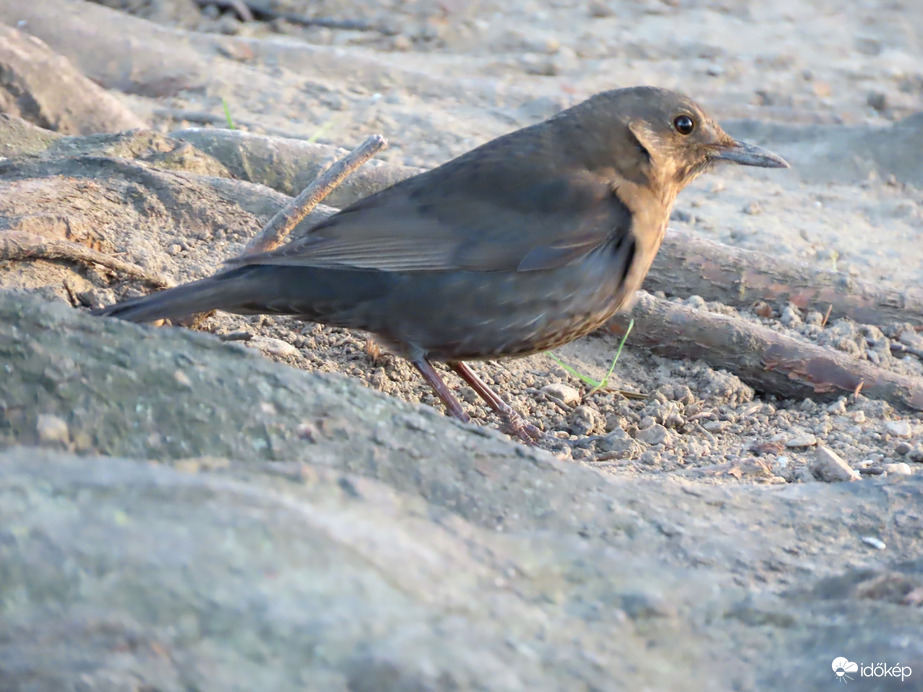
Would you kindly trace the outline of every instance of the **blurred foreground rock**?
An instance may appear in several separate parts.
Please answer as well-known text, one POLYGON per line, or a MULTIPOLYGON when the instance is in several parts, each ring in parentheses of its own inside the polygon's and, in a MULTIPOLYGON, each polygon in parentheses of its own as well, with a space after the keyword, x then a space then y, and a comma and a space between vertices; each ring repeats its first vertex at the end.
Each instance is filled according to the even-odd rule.
MULTIPOLYGON (((436 412, 384 397, 346 379, 301 373, 205 335, 174 329, 154 329, 88 317, 62 306, 0 292, 0 439, 6 449, 0 453, 0 690, 680 690, 827 690, 837 682, 829 664, 838 655, 860 662, 901 663, 922 676, 923 485, 918 478, 839 484, 719 487, 690 482, 614 479, 506 441, 490 430, 460 425, 436 412), (51 420, 58 433, 31 447, 51 420)), ((861 680, 863 690, 906 690, 914 683, 882 678, 861 680)))
POLYGON ((57 54, 39 39, 0 23, 0 112, 6 115, 17 115, 39 126, 64 134, 88 134, 145 127, 145 123, 102 88, 82 75, 65 57, 57 54))

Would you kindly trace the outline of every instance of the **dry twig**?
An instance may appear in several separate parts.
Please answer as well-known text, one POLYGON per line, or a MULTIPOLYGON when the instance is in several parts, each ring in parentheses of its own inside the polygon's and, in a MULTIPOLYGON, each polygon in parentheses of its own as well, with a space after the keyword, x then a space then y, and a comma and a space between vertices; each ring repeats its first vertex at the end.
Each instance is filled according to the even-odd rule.
POLYGON ((246 247, 241 256, 269 251, 279 246, 298 223, 309 213, 338 185, 353 171, 387 146, 387 142, 383 136, 375 134, 369 137, 360 145, 321 174, 295 198, 272 218, 263 229, 246 247))
POLYGON ((80 244, 64 240, 46 238, 42 236, 22 231, 2 231, 0 235, 0 260, 30 260, 34 259, 59 260, 97 264, 132 277, 141 279, 158 288, 167 288, 173 285, 170 280, 158 274, 150 272, 134 264, 104 254, 80 244))

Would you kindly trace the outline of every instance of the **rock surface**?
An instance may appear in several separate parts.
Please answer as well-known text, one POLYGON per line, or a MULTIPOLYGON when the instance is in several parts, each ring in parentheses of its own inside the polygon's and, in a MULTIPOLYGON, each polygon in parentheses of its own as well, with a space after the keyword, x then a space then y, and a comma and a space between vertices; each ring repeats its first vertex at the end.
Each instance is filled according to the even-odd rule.
MULTIPOLYGON (((923 673, 922 613, 913 595, 922 589, 923 483, 918 476, 836 485, 720 486, 660 479, 616 479, 505 440, 499 435, 372 392, 347 379, 298 372, 234 345, 183 330, 149 328, 92 318, 62 306, 0 293, 0 359, 5 375, 0 401, 0 606, 0 679, 3 690, 455 690, 664 690, 697 689, 822 690, 833 686, 832 659, 901 663, 923 673), (38 416, 57 416, 67 423, 71 439, 35 448, 38 416)), ((909 690, 893 678, 863 680, 863 690, 909 690)))
POLYGON ((39 39, 10 27, 0 24, 0 111, 7 115, 17 115, 39 126, 65 134, 88 134, 145 127, 145 123, 105 90, 85 77, 65 58, 57 54, 39 39))
MULTIPOLYGON (((862 678, 846 689, 902 691, 921 687, 923 417, 851 390, 832 403, 775 396, 700 360, 651 356, 633 332, 613 370, 618 337, 598 333, 547 356, 475 365, 513 406, 560 441, 559 457, 508 443, 470 389, 457 389, 478 427, 457 425, 431 408, 433 396, 409 365, 370 350, 363 335, 276 319, 215 314, 199 325, 238 344, 180 330, 143 328, 88 318, 65 305, 94 306, 151 288, 96 265, 7 251, 6 231, 77 243, 179 282, 212 272, 245 243, 316 170, 372 133, 384 134, 391 146, 326 200, 338 206, 608 88, 645 83, 680 89, 704 104, 735 135, 774 148, 795 165, 786 173, 715 169, 680 196, 668 242, 694 235, 830 270, 848 291, 861 278, 903 296, 923 284, 921 141, 923 16, 907 1, 862 3, 846 14, 829 3, 646 0, 642 2, 250 0, 259 20, 238 22, 237 10, 185 0, 3 0, 0 21, 35 60, 17 61, 15 109, 58 133, 0 114, 0 619, 0 692, 487 690, 814 691, 834 687, 833 659, 910 668, 910 679, 862 678), (811 469, 820 450, 832 450, 851 483, 819 483, 811 469), (558 362, 598 380, 611 371, 610 387, 591 393, 558 362), (152 129, 81 137, 60 134, 135 126, 139 119, 152 129), (307 26, 269 14, 280 11, 334 22, 307 26), (96 124, 99 107, 123 118, 96 124)), ((758 295, 751 309, 734 277, 724 297, 666 284, 657 289, 695 309, 742 316, 895 372, 923 377, 923 341, 915 316, 856 324, 828 312, 828 304, 758 295)))

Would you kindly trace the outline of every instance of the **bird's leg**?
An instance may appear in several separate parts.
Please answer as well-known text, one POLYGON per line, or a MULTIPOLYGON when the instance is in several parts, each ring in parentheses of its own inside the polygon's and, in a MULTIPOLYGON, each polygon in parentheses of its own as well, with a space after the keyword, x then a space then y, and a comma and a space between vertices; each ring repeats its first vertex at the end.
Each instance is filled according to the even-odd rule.
POLYGON ((449 362, 449 367, 471 386, 480 397, 500 416, 515 435, 525 442, 532 443, 539 440, 543 437, 543 433, 533 425, 529 423, 517 412, 505 402, 464 362, 449 362))
POLYGON ((435 392, 446 407, 449 414, 455 418, 463 422, 469 422, 470 418, 464 411, 461 405, 458 401, 429 361, 424 358, 412 361, 412 363, 435 392))

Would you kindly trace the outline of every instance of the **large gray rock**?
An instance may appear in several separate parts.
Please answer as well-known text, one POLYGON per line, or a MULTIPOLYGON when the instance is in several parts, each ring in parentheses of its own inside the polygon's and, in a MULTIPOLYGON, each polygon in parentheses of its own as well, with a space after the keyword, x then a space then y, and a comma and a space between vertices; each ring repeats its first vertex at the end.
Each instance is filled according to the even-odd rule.
MULTIPOLYGON (((915 478, 830 485, 716 486, 671 480, 617 480, 360 387, 349 380, 301 373, 203 335, 91 318, 62 306, 0 292, 0 434, 7 450, 0 455, 0 690, 18 690, 828 690, 836 683, 830 662, 841 655, 859 663, 898 662, 923 676, 922 482, 915 478)), ((917 683, 889 678, 862 679, 864 690, 907 690, 917 683)))
POLYGON ((55 53, 42 40, 0 23, 0 111, 8 115, 17 115, 41 127, 65 134, 88 134, 132 129, 145 127, 145 123, 105 90, 84 76, 64 57, 55 53))

